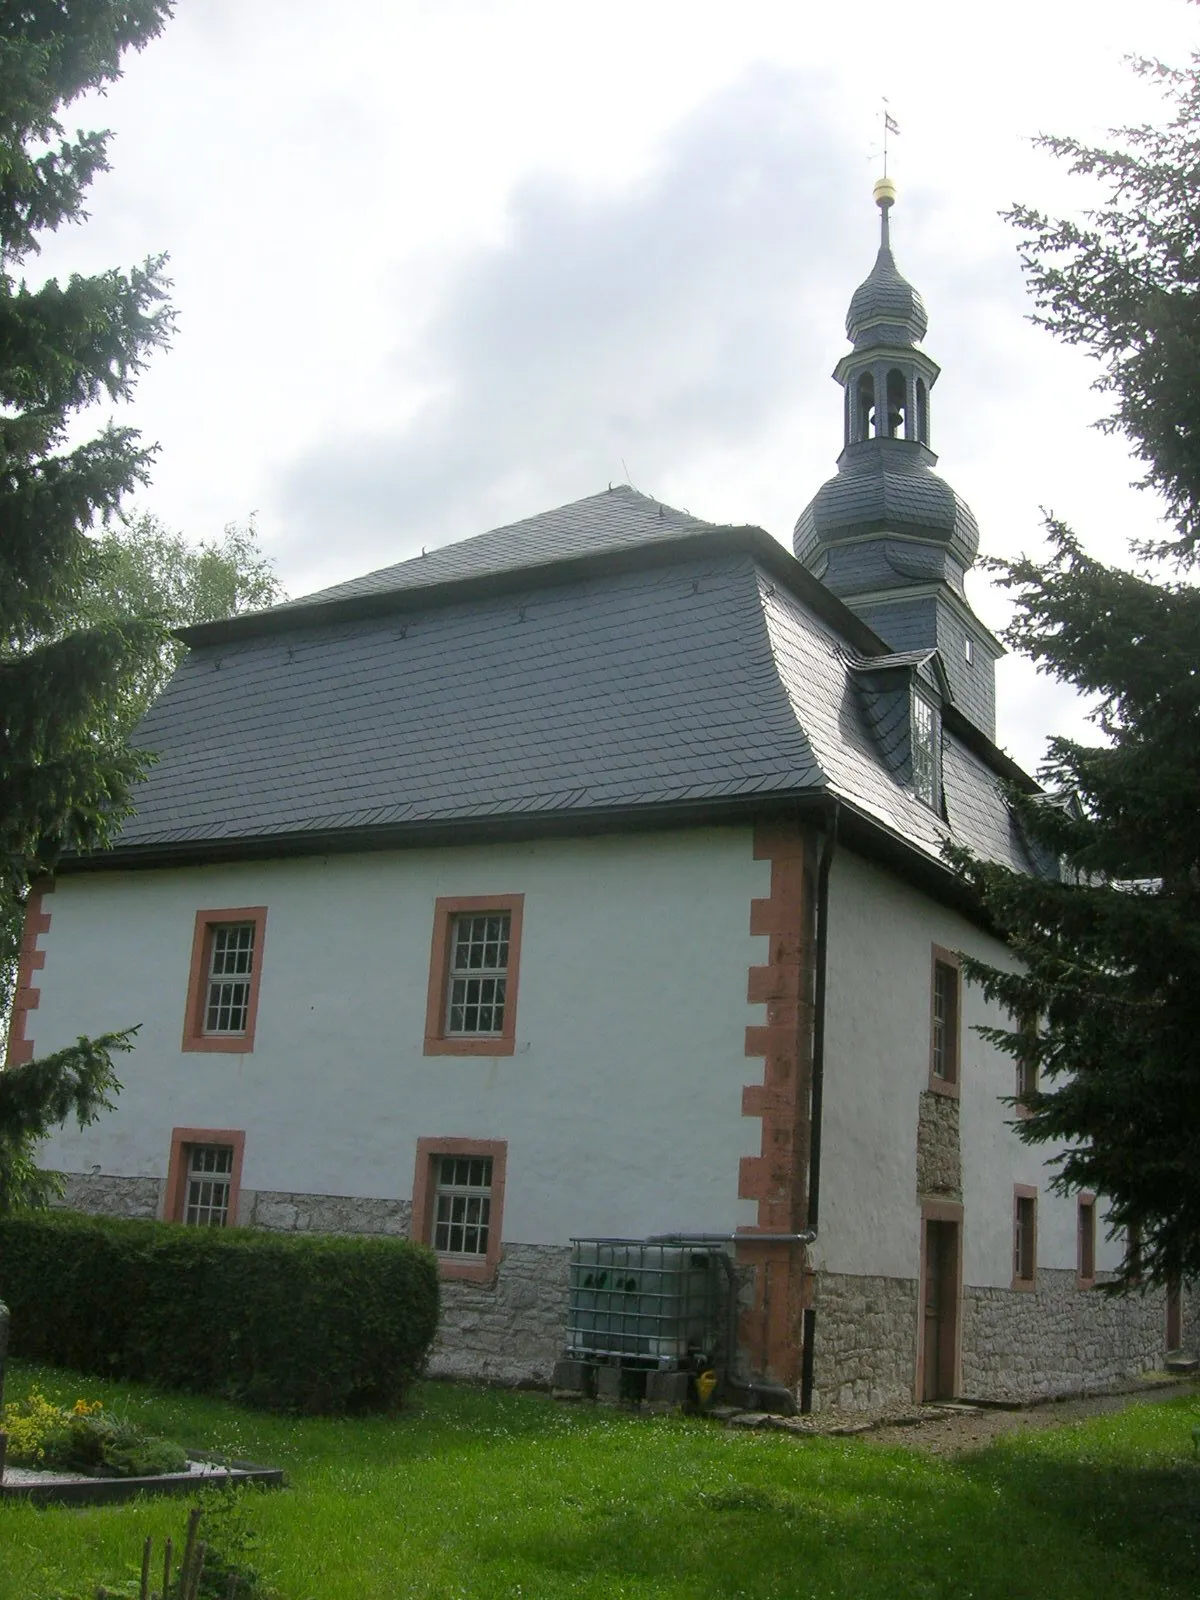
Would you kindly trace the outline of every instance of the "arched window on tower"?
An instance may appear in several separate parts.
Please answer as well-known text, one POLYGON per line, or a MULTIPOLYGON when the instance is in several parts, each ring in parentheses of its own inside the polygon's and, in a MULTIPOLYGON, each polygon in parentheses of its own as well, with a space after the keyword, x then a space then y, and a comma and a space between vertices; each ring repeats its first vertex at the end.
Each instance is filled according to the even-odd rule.
POLYGON ((870 437, 871 429, 875 406, 875 389, 873 376, 869 373, 864 373, 858 378, 856 388, 856 440, 865 440, 870 437))
POLYGON ((892 368, 887 375, 887 416, 886 437, 900 437, 905 435, 906 408, 905 403, 905 381, 903 373, 898 369, 892 368))
POLYGON ((928 401, 926 384, 922 378, 918 377, 916 381, 917 439, 923 444, 928 444, 928 401))

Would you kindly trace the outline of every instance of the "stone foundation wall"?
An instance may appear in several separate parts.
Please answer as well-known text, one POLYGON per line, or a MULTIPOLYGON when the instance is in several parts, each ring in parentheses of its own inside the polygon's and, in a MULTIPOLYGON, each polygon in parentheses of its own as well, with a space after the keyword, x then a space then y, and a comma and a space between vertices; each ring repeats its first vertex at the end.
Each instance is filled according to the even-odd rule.
POLYGON ((273 1231, 351 1235, 379 1235, 407 1237, 411 1226, 412 1203, 406 1200, 353 1197, 242 1189, 239 1202, 239 1221, 241 1225, 273 1231))
MULTIPOLYGON (((502 1383, 548 1383, 566 1340, 569 1247, 506 1244, 495 1282, 485 1285, 449 1280, 441 1284, 442 1315, 428 1368, 433 1375, 502 1383)), ((409 1201, 242 1189, 238 1217, 242 1225, 276 1231, 407 1237, 413 1210, 409 1201)), ((160 1212, 160 1180, 103 1175, 65 1174, 64 1206, 101 1215, 128 1218, 156 1218, 160 1212)))
MULTIPOLYGON (((412 1208, 410 1201, 241 1189, 238 1224, 274 1231, 361 1235, 408 1236, 412 1208)), ((64 1190, 61 1206, 97 1215, 151 1220, 161 1214, 162 1183, 159 1179, 98 1174, 63 1174, 64 1190)))
MULTIPOLYGON (((1163 1365, 1166 1297, 1158 1290, 1116 1301, 1076 1288, 1073 1272, 1039 1268, 1034 1292, 966 1286, 963 1296, 961 1394, 982 1399, 1024 1400, 1097 1388, 1163 1365)), ((500 1383, 548 1383, 565 1339, 570 1248, 506 1244, 495 1282, 485 1285, 456 1281, 442 1283, 442 1321, 430 1359, 431 1374, 500 1383)), ((819 1273, 815 1279, 814 1407, 869 1410, 914 1399, 919 1290, 915 1280, 819 1273)), ((242 1190, 240 1212, 243 1224, 277 1231, 406 1236, 412 1219, 409 1201, 242 1190)), ((153 1218, 159 1215, 161 1184, 154 1178, 67 1174, 63 1204, 86 1212, 125 1218, 153 1218)), ((1200 1355, 1200 1287, 1192 1284, 1183 1293, 1184 1350, 1200 1355)))
MULTIPOLYGON (((960 1393, 967 1398, 1022 1401, 1094 1390, 1163 1366, 1165 1332, 1165 1295, 1160 1289, 1114 1301, 1096 1292, 1077 1289, 1074 1272, 1039 1268, 1034 1292, 966 1286, 962 1306, 960 1393)), ((823 1273, 815 1278, 816 1346, 814 1361, 814 1408, 870 1409, 914 1400, 918 1306, 916 1281, 823 1273)), ((1184 1294, 1184 1349, 1194 1351, 1200 1341, 1200 1296, 1193 1290, 1184 1294)))
POLYGON ((814 1409, 841 1408, 866 1410, 912 1401, 916 1367, 917 1287, 915 1280, 819 1273, 815 1281, 814 1409))
POLYGON ((1097 1388, 1163 1366, 1165 1333, 1165 1296, 1160 1289, 1114 1301, 1097 1292, 1077 1289, 1072 1271, 1039 1268, 1034 1291, 966 1287, 963 1300, 961 1393, 967 1397, 1026 1400, 1097 1388))
POLYGON ((919 1097, 917 1141, 917 1196, 962 1202, 962 1175, 959 1098, 926 1090, 919 1097))
POLYGON ((160 1215, 161 1185, 157 1178, 62 1173, 64 1192, 58 1206, 98 1215, 129 1219, 154 1219, 160 1215))
POLYGON ((428 1367, 432 1375, 508 1384, 550 1382, 555 1361, 562 1353, 566 1336, 569 1247, 506 1244, 495 1282, 485 1285, 459 1281, 442 1282, 442 1317, 428 1367))

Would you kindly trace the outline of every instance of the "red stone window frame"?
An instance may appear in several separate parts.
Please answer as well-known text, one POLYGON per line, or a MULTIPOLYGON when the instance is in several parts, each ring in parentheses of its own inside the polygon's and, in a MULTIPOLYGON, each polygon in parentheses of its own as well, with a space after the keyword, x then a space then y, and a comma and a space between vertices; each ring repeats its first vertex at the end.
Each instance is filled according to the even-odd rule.
POLYGON ((1011 1287, 1016 1290, 1031 1291, 1035 1289, 1037 1266, 1037 1226, 1038 1192, 1037 1187, 1015 1184, 1013 1191, 1013 1271, 1011 1287))
POLYGON ((1084 1192, 1078 1195, 1077 1210, 1077 1286, 1083 1290, 1094 1286, 1096 1279, 1096 1200, 1094 1193, 1084 1192))
POLYGON ((437 1157, 446 1156, 491 1157, 492 1165, 487 1253, 477 1261, 439 1257, 440 1275, 444 1278, 487 1284, 494 1280, 502 1254, 502 1228, 506 1173, 507 1141, 448 1137, 419 1137, 417 1143, 411 1234, 412 1238, 433 1248, 437 1157))
MULTIPOLYGON (((1032 1115, 1032 1109, 1022 1101, 1025 1096, 1037 1092, 1040 1086, 1039 1064, 1030 1054, 1019 1051, 1015 1058, 1015 1089, 1016 1103, 1014 1109, 1016 1119, 1023 1120, 1032 1115)), ((1022 1039, 1036 1039, 1039 1030, 1040 1018, 1036 1013, 1022 1017, 1019 1021, 1017 1031, 1022 1039)))
POLYGON ((266 906, 200 910, 196 915, 188 984, 182 1050, 189 1052, 248 1053, 253 1051, 265 940, 266 906), (222 925, 251 923, 254 927, 254 941, 246 1029, 240 1034, 208 1034, 204 1027, 209 972, 214 930, 222 925))
POLYGON ((960 1097, 962 997, 961 962, 958 955, 935 944, 931 948, 930 997, 930 1041, 928 1087, 930 1091, 954 1097, 960 1097), (939 1029, 939 1004, 949 1001, 948 1011, 939 1029))
POLYGON ((424 1048, 425 1055, 505 1056, 514 1054, 524 894, 487 896, 440 897, 436 900, 427 999, 424 1048), (488 912, 509 912, 510 922, 503 1027, 496 1035, 452 1036, 447 1032, 451 946, 454 922, 457 917, 488 912))
POLYGON ((198 1145, 231 1147, 232 1152, 232 1167, 230 1179, 228 1207, 229 1226, 237 1225, 245 1137, 244 1130, 192 1128, 177 1127, 172 1130, 167 1182, 163 1214, 165 1220, 183 1224, 186 1200, 189 1160, 191 1148, 198 1145))

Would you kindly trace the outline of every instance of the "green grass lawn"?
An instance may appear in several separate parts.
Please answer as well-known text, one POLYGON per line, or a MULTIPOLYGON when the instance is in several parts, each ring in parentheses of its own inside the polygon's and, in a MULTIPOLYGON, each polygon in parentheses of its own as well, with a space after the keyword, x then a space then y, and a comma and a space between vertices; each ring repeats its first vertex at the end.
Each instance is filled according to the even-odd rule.
MULTIPOLYGON (((214 1449, 285 1468, 291 1486, 283 1491, 241 1491, 260 1540, 257 1563, 285 1600, 493 1600, 560 1596, 876 1600, 1078 1600, 1200 1596, 1200 1465, 1193 1460, 1191 1430, 1200 1420, 1196 1401, 1176 1400, 1024 1437, 948 1462, 868 1443, 741 1432, 690 1419, 647 1419, 589 1408, 558 1406, 541 1396, 437 1384, 421 1385, 403 1416, 362 1421, 284 1420, 224 1405, 13 1364, 6 1398, 21 1398, 33 1382, 53 1399, 98 1398, 191 1447, 214 1449)), ((188 1502, 164 1500, 77 1510, 0 1506, 0 1600, 48 1600, 61 1592, 90 1597, 96 1581, 119 1579, 136 1563, 145 1533, 180 1535, 188 1502)))

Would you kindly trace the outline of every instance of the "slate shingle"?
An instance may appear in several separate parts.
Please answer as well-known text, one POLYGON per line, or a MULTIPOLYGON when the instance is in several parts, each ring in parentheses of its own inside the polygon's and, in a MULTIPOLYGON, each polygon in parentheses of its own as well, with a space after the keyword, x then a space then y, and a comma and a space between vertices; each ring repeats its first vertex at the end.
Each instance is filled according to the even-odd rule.
MULTIPOLYGON (((371 592, 463 577, 666 536, 679 542, 667 565, 579 572, 567 562, 526 593, 460 598, 443 589, 425 608, 356 620, 303 616, 286 632, 249 632, 193 648, 139 730, 138 743, 158 755, 117 847, 302 837, 305 833, 681 803, 690 800, 832 792, 936 859, 947 825, 891 772, 854 689, 846 639, 739 548, 693 553, 683 535, 711 527, 626 490, 613 491, 437 553, 440 569, 430 578, 427 557, 356 580, 371 592)), ((984 854, 1024 867, 1026 860, 993 772, 949 735, 943 765, 947 807, 957 834, 984 854)), ((357 591, 342 584, 328 598, 357 591)))

